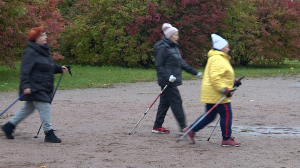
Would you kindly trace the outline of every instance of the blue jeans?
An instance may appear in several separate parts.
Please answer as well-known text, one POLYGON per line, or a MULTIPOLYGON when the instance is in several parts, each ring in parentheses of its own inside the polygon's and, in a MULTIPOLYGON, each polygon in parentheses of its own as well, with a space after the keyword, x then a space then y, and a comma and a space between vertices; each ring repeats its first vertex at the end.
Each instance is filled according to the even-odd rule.
MULTIPOLYGON (((192 129, 192 131, 197 132, 206 126, 210 123, 215 119, 217 114, 221 115, 220 116, 220 123, 222 134, 223 140, 227 140, 231 137, 232 129, 231 130, 232 124, 232 116, 231 103, 227 103, 225 104, 220 104, 218 105, 206 116, 192 129)), ((210 110, 215 104, 206 104, 206 112, 210 110)), ((201 116, 189 127, 191 127, 203 116, 201 116)))
POLYGON ((50 107, 50 103, 45 102, 33 101, 26 101, 24 104, 23 108, 22 108, 8 121, 12 124, 16 126, 24 119, 34 112, 35 109, 37 109, 40 114, 40 118, 41 122, 43 125, 43 129, 44 131, 48 131, 52 129, 51 118, 50 107))

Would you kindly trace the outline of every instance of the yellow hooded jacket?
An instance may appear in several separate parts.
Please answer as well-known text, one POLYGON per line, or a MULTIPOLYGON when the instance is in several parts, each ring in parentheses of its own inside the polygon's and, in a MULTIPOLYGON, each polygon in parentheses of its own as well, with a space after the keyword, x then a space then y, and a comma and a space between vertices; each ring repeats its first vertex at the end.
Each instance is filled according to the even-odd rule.
MULTIPOLYGON (((212 104, 216 104, 219 100, 225 96, 225 95, 221 93, 221 90, 225 88, 232 89, 234 84, 234 71, 229 61, 231 57, 227 54, 221 51, 220 51, 212 49, 208 52, 208 61, 204 72, 201 89, 201 102, 203 103, 212 104)), ((225 98, 220 104, 228 103, 230 102, 230 98, 225 98)))

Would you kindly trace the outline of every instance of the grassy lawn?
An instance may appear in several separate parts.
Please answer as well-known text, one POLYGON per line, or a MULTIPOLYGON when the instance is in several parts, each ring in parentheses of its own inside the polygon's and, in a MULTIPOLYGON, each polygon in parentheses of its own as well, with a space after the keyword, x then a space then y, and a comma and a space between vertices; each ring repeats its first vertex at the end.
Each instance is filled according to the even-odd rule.
MULTIPOLYGON (((63 76, 58 89, 93 88, 113 87, 113 83, 127 83, 138 82, 157 81, 155 69, 140 69, 126 68, 107 66, 103 67, 89 66, 72 65, 71 71, 74 76, 70 76, 67 72, 63 76)), ((283 75, 288 75, 299 74, 300 70, 300 61, 289 61, 282 65, 274 66, 258 66, 250 65, 246 67, 234 67, 236 79, 242 76, 254 78, 265 77, 273 77, 283 75)), ((6 66, 0 66, 0 91, 11 91, 18 90, 19 84, 19 74, 20 63, 16 63, 17 70, 7 68, 6 66)), ((196 79, 198 78, 183 71, 183 79, 186 80, 196 79)), ((55 74, 55 84, 57 83, 61 74, 55 74)), ((204 68, 203 66, 202 68, 198 69, 199 71, 203 72, 204 68)))

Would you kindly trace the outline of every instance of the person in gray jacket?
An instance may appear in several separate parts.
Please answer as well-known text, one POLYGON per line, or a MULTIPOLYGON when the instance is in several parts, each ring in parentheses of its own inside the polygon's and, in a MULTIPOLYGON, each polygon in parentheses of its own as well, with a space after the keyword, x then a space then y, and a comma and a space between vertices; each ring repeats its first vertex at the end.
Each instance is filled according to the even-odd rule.
POLYGON ((24 119, 34 112, 35 108, 39 112, 41 120, 45 134, 44 142, 59 143, 62 141, 54 134, 51 122, 50 105, 53 93, 54 74, 59 73, 63 73, 68 70, 65 66, 57 66, 50 56, 50 49, 47 44, 47 37, 46 33, 42 27, 37 27, 30 30, 27 43, 28 47, 24 50, 22 61, 20 73, 20 95, 24 94, 20 100, 25 101, 23 108, 16 113, 6 124, 2 126, 2 130, 5 134, 6 138, 10 139, 14 139, 14 136, 12 134, 16 126, 24 119))
POLYGON ((198 76, 202 76, 202 72, 198 72, 183 60, 179 51, 177 47, 178 43, 177 42, 179 38, 178 29, 174 27, 168 23, 164 23, 162 27, 163 32, 165 36, 158 42, 154 45, 155 66, 157 73, 158 83, 162 90, 168 83, 167 87, 161 95, 156 117, 152 131, 154 133, 170 133, 170 131, 162 127, 166 114, 170 106, 171 108, 180 128, 180 133, 186 127, 185 114, 182 105, 182 101, 181 96, 177 87, 178 85, 182 85, 182 81, 181 74, 182 69, 191 74, 198 76))

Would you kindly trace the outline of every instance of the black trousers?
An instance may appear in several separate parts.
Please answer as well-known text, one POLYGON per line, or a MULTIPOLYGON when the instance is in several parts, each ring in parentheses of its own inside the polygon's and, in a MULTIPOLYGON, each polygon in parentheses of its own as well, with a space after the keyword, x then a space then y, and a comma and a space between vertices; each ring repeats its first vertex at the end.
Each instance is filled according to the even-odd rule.
MULTIPOLYGON (((185 128, 186 126, 185 116, 184 111, 182 105, 182 101, 181 96, 177 87, 178 86, 175 86, 169 85, 164 91, 161 95, 155 122, 153 128, 161 128, 168 110, 169 108, 170 107, 181 129, 185 128)), ((165 87, 161 87, 162 90, 165 87)))

